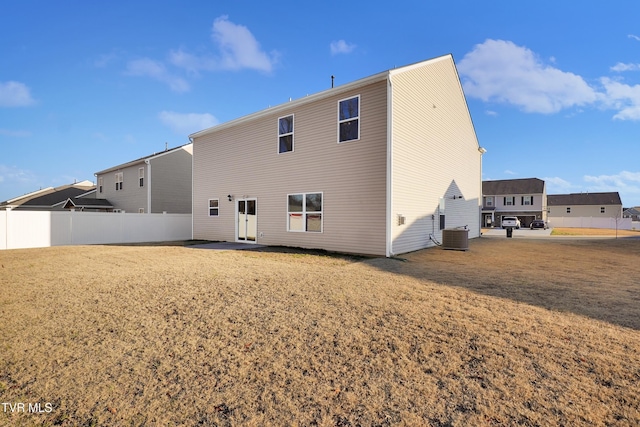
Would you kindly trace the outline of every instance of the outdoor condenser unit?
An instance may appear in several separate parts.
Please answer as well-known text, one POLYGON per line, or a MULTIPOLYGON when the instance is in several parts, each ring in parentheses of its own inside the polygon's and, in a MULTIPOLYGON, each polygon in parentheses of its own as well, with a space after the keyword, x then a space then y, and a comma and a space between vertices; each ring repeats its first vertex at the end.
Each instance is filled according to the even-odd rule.
POLYGON ((465 251, 469 249, 468 240, 468 229, 464 228, 456 228, 454 229, 447 229, 443 230, 443 240, 442 245, 443 249, 456 250, 460 250, 465 251))

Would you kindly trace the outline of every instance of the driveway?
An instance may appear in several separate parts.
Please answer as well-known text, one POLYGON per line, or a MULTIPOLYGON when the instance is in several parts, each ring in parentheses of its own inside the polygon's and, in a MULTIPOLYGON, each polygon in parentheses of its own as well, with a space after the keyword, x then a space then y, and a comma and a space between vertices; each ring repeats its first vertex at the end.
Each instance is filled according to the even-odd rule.
MULTIPOLYGON (((552 229, 550 228, 545 230, 543 229, 536 229, 523 228, 519 229, 513 229, 513 238, 543 238, 550 237, 552 229)), ((491 229, 482 229, 482 237, 502 237, 506 238, 506 230, 499 228, 493 228, 491 229)))

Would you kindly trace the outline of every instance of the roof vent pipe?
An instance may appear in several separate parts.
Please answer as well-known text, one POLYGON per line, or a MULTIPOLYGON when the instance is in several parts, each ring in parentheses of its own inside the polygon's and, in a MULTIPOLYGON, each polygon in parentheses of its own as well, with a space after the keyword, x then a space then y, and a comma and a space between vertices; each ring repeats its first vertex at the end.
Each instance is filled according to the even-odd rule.
POLYGON ((334 88, 334 82, 335 76, 333 75, 331 75, 331 88, 334 88))

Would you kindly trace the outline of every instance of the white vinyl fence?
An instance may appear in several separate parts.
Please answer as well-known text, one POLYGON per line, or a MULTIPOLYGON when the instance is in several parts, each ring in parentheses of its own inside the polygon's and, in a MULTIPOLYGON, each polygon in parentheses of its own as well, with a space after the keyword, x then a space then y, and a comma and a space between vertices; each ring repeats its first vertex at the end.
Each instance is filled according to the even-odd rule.
POLYGON ((631 218, 595 217, 548 217, 548 223, 550 227, 586 228, 600 228, 609 229, 632 230, 632 223, 631 218))
POLYGON ((185 240, 192 238, 192 214, 149 214, 127 213, 107 213, 64 211, 59 212, 21 211, 0 211, 0 250, 5 249, 30 248, 68 245, 107 244, 185 240))

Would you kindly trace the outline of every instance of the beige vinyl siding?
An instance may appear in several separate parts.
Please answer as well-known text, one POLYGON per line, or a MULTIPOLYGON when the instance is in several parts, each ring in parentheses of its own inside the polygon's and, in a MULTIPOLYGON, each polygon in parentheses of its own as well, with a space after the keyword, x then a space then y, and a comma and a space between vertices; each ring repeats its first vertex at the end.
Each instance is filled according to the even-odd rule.
POLYGON ((129 213, 138 213, 140 208, 147 209, 147 180, 145 179, 145 186, 140 188, 139 183, 139 168, 145 167, 145 178, 147 177, 147 168, 144 162, 140 162, 120 169, 115 169, 98 175, 97 178, 104 177, 103 193, 96 192, 96 198, 104 199, 108 199, 115 209, 119 209, 129 213), (116 191, 115 186, 116 181, 115 176, 119 172, 123 173, 123 189, 116 191))
POLYGON ((245 120, 236 125, 227 126, 194 138, 194 193, 193 206, 194 238, 229 241, 236 241, 235 211, 237 200, 243 197, 257 198, 258 243, 381 255, 385 255, 386 145, 386 81, 380 81, 360 88, 341 91, 337 88, 334 94, 312 102, 291 103, 290 109, 279 107, 270 114, 262 113, 253 120, 245 120), (323 233, 287 232, 287 194, 323 192, 323 233), (338 100, 360 94, 360 140, 338 144, 338 100), (278 154, 278 117, 294 114, 294 152, 278 154), (208 201, 212 198, 220 198, 219 217, 208 217, 208 201), (235 197, 233 203, 227 200, 229 193, 235 197))
POLYGON ((151 213, 160 213, 164 212, 173 213, 191 213, 192 203, 192 159, 193 145, 189 144, 170 152, 165 155, 159 155, 150 159, 151 168, 151 175, 149 180, 147 173, 145 176, 145 188, 149 183, 151 192, 151 213))
POLYGON ((584 218, 592 217, 596 218, 600 217, 604 218, 609 217, 616 218, 616 217, 620 218, 622 215, 622 205, 558 205, 549 207, 549 219, 560 217, 575 218, 586 217, 584 218), (600 207, 605 206, 605 213, 601 213, 600 207), (571 207, 571 213, 566 213, 567 207, 571 207))
POLYGON ((393 253, 402 253, 434 245, 429 239, 429 234, 433 234, 437 240, 442 241, 442 233, 439 226, 439 200, 445 197, 446 228, 468 225, 470 238, 478 237, 480 233, 479 223, 481 200, 481 158, 475 133, 452 58, 447 56, 391 72, 392 110, 392 174, 391 229, 393 253), (405 225, 399 225, 396 219, 399 214, 405 216, 405 225))

